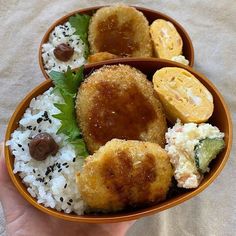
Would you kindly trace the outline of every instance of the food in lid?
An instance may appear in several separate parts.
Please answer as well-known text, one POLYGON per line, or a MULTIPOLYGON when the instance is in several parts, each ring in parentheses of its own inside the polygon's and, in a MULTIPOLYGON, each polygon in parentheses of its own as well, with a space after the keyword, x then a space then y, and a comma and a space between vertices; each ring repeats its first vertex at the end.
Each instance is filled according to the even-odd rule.
POLYGON ((90 45, 90 51, 92 54, 100 52, 108 52, 119 56, 140 57, 152 57, 152 49, 151 40, 149 32, 149 26, 148 22, 143 13, 137 10, 133 7, 127 6, 123 4, 117 4, 117 5, 105 7, 98 9, 96 13, 92 16, 89 27, 89 31, 88 38, 90 45))
POLYGON ((168 21, 166 21, 162 19, 157 19, 151 24, 150 28, 150 32, 152 40, 154 46, 154 50, 157 57, 162 58, 168 59, 172 59, 172 57, 182 54, 183 43, 181 37, 172 23, 168 21))

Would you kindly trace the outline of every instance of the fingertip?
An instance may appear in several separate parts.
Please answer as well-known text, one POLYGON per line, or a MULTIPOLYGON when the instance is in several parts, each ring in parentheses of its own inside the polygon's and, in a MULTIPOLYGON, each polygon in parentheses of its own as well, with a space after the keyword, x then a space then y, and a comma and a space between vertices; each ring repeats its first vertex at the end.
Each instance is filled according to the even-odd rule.
POLYGON ((0 157, 3 158, 4 156, 4 142, 0 142, 0 157))
POLYGON ((5 143, 1 142, 0 147, 0 154, 1 152, 0 157, 0 185, 5 184, 5 183, 10 181, 10 180, 7 169, 5 161, 4 152, 4 144, 5 143))

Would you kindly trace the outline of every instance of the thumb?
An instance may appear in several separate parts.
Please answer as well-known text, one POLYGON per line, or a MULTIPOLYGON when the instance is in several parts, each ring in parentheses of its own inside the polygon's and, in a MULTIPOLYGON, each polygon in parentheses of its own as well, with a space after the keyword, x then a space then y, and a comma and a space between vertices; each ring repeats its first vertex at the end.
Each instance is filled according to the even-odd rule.
MULTIPOLYGON (((11 181, 9 176, 7 170, 5 162, 4 151, 4 143, 0 143, 0 154, 1 152, 0 157, 0 182, 1 190, 2 190, 2 188, 8 185, 11 181)), ((1 191, 0 192, 0 197, 4 192, 5 191, 1 191)))
POLYGON ((3 150, 4 152, 4 145, 2 142, 0 145, 1 158, 0 156, 0 200, 2 204, 5 214, 9 212, 14 212, 16 205, 21 206, 23 207, 27 205, 27 203, 20 195, 17 191, 11 180, 6 167, 4 155, 3 150))

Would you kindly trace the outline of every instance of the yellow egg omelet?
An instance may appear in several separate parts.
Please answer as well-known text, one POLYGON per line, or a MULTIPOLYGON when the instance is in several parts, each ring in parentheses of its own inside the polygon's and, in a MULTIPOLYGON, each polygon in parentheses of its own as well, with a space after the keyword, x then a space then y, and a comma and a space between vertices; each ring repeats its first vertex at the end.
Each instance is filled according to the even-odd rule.
POLYGON ((182 53, 183 44, 182 39, 181 37, 172 23, 168 21, 166 21, 162 19, 158 19, 153 22, 150 27, 150 32, 153 43, 155 54, 157 57, 167 59, 172 59, 172 57, 181 55, 182 53))
POLYGON ((207 121, 209 119, 213 112, 214 107, 213 102, 213 98, 211 94, 207 89, 197 78, 187 71, 187 70, 175 67, 166 67, 157 71, 153 76, 153 81, 154 87, 159 96, 166 113, 167 117, 171 122, 175 122, 177 118, 178 119, 185 123, 191 122, 200 123, 207 121))

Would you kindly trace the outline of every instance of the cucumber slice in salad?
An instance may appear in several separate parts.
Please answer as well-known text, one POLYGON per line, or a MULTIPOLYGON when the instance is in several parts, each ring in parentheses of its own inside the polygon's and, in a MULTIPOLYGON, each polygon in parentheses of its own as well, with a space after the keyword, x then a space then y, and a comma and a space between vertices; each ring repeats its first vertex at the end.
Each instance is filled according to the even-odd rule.
POLYGON ((195 157, 195 162, 197 167, 201 173, 205 173, 207 171, 209 163, 212 161, 225 146, 224 140, 223 139, 215 138, 207 138, 200 140, 200 142, 194 147, 195 157))

